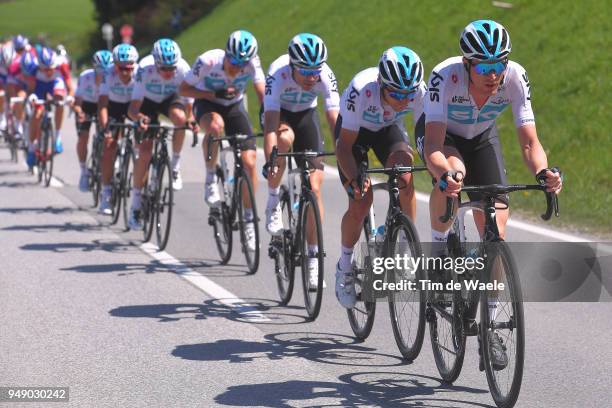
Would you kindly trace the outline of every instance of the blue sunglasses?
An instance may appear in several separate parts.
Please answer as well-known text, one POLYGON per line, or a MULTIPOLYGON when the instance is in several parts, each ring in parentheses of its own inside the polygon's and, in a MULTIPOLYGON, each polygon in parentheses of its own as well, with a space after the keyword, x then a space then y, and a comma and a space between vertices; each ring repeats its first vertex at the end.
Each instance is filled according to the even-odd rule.
POLYGON ((244 61, 234 58, 236 57, 231 56, 230 55, 229 60, 232 65, 241 67, 244 66, 248 63, 248 61, 244 61))
POLYGON ((321 74, 322 70, 323 69, 311 69, 297 68, 298 72, 303 76, 318 76, 321 74))
POLYGON ((414 96, 416 92, 416 89, 413 90, 408 92, 400 92, 391 90, 391 88, 387 88, 389 96, 396 100, 401 101, 403 101, 410 98, 414 96))
POLYGON ((501 75, 505 70, 507 66, 507 61, 499 61, 494 63, 479 63, 474 65, 475 70, 477 74, 482 75, 488 75, 493 72, 497 75, 501 75))

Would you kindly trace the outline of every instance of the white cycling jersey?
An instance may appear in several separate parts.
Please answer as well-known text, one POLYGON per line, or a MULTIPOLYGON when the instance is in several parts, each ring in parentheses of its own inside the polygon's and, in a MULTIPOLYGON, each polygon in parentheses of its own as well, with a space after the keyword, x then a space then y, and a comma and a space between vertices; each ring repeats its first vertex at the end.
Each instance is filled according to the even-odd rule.
POLYGON ((270 66, 266 80, 266 84, 264 100, 264 107, 265 111, 280 111, 281 108, 292 112, 300 112, 317 106, 317 96, 322 95, 325 100, 326 111, 339 109, 339 96, 336 78, 329 66, 325 63, 323 64, 320 79, 311 90, 307 91, 303 89, 297 84, 293 78, 292 71, 288 54, 285 54, 275 60, 270 66))
POLYGON ((340 114, 342 118, 342 128, 353 131, 358 131, 363 128, 376 132, 383 128, 396 124, 405 131, 404 120, 406 114, 413 111, 413 122, 416 123, 423 110, 423 102, 426 91, 426 87, 423 82, 419 85, 413 98, 409 100, 406 110, 397 113, 389 106, 382 101, 381 85, 379 81, 379 72, 377 66, 360 71, 353 79, 342 95, 340 105, 340 114))
POLYGON ((126 103, 130 102, 135 82, 135 74, 133 71, 131 79, 126 85, 122 82, 115 67, 113 67, 104 73, 99 89, 99 96, 108 96, 109 100, 116 103, 126 103))
POLYGON ((231 86, 237 89, 236 95, 233 99, 229 100, 218 98, 212 99, 212 102, 225 106, 231 105, 243 99, 247 84, 250 79, 255 83, 264 82, 265 79, 260 60, 258 56, 253 57, 241 70, 235 77, 230 79, 224 71, 223 66, 225 55, 225 51, 220 49, 215 49, 206 52, 199 56, 190 70, 185 77, 185 81, 199 90, 208 91, 216 91, 226 89, 231 86))
POLYGON ((535 122, 530 99, 530 86, 526 71, 517 62, 509 61, 502 81, 496 94, 489 97, 486 103, 479 109, 468 91, 469 78, 461 57, 457 56, 448 59, 439 64, 433 69, 429 82, 428 94, 425 99, 424 108, 426 116, 426 123, 439 122, 446 124, 448 132, 467 139, 474 138, 494 125, 496 119, 507 106, 511 104, 514 117, 515 125, 519 127, 535 122))
POLYGON ((81 73, 78 79, 77 88, 75 93, 75 97, 81 98, 84 102, 97 103, 98 99, 98 87, 95 82, 96 78, 96 73, 94 69, 87 69, 81 73))
MULTIPOLYGON (((182 58, 178 63, 177 68, 172 78, 168 80, 162 78, 156 66, 152 55, 148 55, 140 61, 135 79, 135 83, 132 95, 132 100, 142 100, 146 98, 156 103, 160 103, 173 94, 177 93, 179 85, 181 84, 190 68, 187 62, 182 58)), ((181 97, 179 99, 186 103, 192 103, 193 99, 189 98, 181 97)))

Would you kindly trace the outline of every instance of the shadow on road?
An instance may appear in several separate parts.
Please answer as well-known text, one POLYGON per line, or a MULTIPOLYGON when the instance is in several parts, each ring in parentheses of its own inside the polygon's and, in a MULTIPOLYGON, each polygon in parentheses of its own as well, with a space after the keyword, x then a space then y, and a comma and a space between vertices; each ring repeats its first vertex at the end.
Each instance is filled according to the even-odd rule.
POLYGON ((427 376, 404 373, 382 372, 358 372, 339 376, 340 382, 310 381, 293 380, 282 382, 241 385, 231 386, 223 393, 215 397, 215 402, 222 405, 235 406, 287 407, 300 406, 318 407, 339 406, 346 407, 369 406, 404 407, 491 407, 491 405, 456 399, 445 398, 444 394, 449 392, 488 393, 488 391, 474 388, 447 386, 438 379, 427 376), (318 403, 317 399, 326 399, 318 403))
POLYGON ((105 226, 98 224, 77 223, 67 222, 68 223, 56 224, 44 224, 22 225, 15 225, 2 228, 5 231, 24 231, 41 233, 54 232, 65 232, 69 231, 76 232, 89 232, 102 230, 105 226))
POLYGON ((21 214, 21 213, 52 214, 63 214, 75 212, 82 209, 71 207, 54 207, 48 206, 46 207, 8 207, 0 208, 0 213, 21 214))
POLYGON ((77 251, 88 252, 100 251, 116 253, 123 252, 136 252, 138 250, 128 243, 124 242, 95 240, 90 243, 83 242, 75 243, 45 243, 27 244, 20 247, 20 249, 28 251, 49 251, 59 253, 65 253, 77 251))

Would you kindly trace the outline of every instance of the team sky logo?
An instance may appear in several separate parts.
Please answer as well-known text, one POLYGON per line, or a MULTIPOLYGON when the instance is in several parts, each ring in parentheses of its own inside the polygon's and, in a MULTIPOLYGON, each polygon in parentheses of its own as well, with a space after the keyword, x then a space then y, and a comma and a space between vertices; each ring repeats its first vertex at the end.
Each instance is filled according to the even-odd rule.
POLYGON ((272 85, 275 80, 274 76, 270 75, 269 74, 266 78, 265 93, 265 95, 271 95, 272 93, 272 85))
POLYGON ((496 119, 508 105, 507 104, 493 105, 486 104, 479 112, 472 106, 449 104, 448 107, 448 119, 461 124, 471 124, 491 121, 496 119))
POLYGON ((288 87, 283 92, 280 97, 281 101, 292 104, 311 104, 316 97, 317 97, 317 93, 306 91, 300 91, 296 88, 292 87, 288 87))
POLYGON ((531 100, 531 92, 530 83, 526 72, 524 72, 521 77, 522 77, 523 80, 526 88, 527 88, 527 100, 531 100))
POLYGON ((166 96, 174 94, 177 90, 177 85, 173 84, 163 84, 159 83, 150 83, 145 86, 146 90, 150 93, 156 95, 162 95, 166 96))
POLYGON ((109 88, 112 93, 119 96, 129 96, 131 95, 133 90, 133 86, 125 87, 127 86, 120 85, 116 85, 112 86, 109 88))
POLYGON ((199 76, 201 68, 202 68, 203 64, 202 60, 198 59, 192 70, 192 71, 195 76, 199 76))
POLYGON ((329 80, 331 85, 331 91, 336 93, 338 92, 338 88, 337 81, 333 73, 331 71, 328 75, 329 80))
POLYGON ((440 102, 439 91, 440 93, 440 86, 444 79, 441 75, 434 71, 432 71, 432 76, 430 80, 430 87, 428 88, 430 96, 430 101, 433 102, 440 102))
POLYGON ((354 86, 352 86, 350 91, 346 102, 346 107, 348 111, 355 112, 355 104, 356 98, 360 95, 359 90, 358 92, 354 86))

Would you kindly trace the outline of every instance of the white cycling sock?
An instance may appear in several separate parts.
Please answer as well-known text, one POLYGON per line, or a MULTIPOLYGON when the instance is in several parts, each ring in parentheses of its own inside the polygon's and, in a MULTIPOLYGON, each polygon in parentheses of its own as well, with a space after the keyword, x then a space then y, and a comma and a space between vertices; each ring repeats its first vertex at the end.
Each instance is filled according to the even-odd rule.
POLYGON ((443 232, 437 231, 432 228, 432 244, 431 257, 443 256, 446 252, 446 244, 450 229, 443 232))
POLYGON ((311 256, 313 256, 317 254, 318 252, 318 245, 314 245, 308 244, 308 254, 311 256))
POLYGON ((279 186, 275 188, 269 186, 269 193, 267 207, 269 209, 275 208, 278 204, 280 200, 279 193, 280 195, 280 186, 279 186))
POLYGON ((216 169, 214 168, 206 168, 206 183, 214 183, 216 180, 216 169))
POLYGON ((173 153, 172 160, 172 170, 174 171, 178 171, 180 168, 180 153, 173 153))
POLYGON ((248 222, 252 221, 253 219, 253 212, 252 208, 245 208, 244 211, 244 220, 248 222))
POLYGON ((132 202, 131 206, 132 210, 139 210, 141 207, 141 190, 136 188, 133 188, 131 193, 132 195, 132 202))
POLYGON ((111 185, 109 184, 103 184, 102 187, 102 194, 105 196, 110 196, 111 192, 111 185))
POLYGON ((61 131, 60 129, 56 129, 55 131, 55 135, 56 139, 61 139, 61 131))
POLYGON ((339 265, 340 269, 344 271, 349 270, 352 268, 352 259, 353 255, 354 247, 346 247, 342 245, 341 246, 341 256, 339 261, 339 265))
POLYGON ((86 162, 79 162, 80 168, 83 173, 87 171, 87 167, 86 162))

